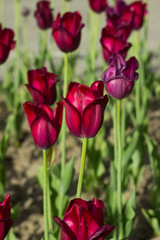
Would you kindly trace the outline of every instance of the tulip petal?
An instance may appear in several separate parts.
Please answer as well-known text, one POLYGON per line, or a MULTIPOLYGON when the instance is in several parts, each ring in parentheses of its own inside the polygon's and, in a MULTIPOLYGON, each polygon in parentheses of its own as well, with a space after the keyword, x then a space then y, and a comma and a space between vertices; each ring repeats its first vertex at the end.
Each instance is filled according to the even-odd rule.
POLYGON ((94 82, 91 86, 92 91, 94 94, 95 98, 102 97, 103 95, 104 85, 102 81, 98 81, 94 82))
POLYGON ((78 111, 68 100, 63 98, 63 102, 65 107, 65 111, 66 121, 68 128, 72 134, 78 137, 82 137, 81 134, 81 129, 82 119, 81 115, 78 111))
POLYGON ((35 110, 35 105, 34 104, 30 102, 27 102, 23 104, 24 109, 26 113, 29 124, 30 126, 36 117, 35 110))
POLYGON ((85 108, 83 113, 83 117, 82 124, 83 122, 82 129, 82 130, 84 137, 88 138, 93 137, 96 135, 100 128, 103 122, 104 114, 104 110, 108 101, 108 98, 106 94, 104 97, 97 99, 96 99, 85 108))
POLYGON ((98 229, 89 239, 90 240, 103 240, 113 231, 114 227, 115 226, 108 225, 104 225, 98 229))

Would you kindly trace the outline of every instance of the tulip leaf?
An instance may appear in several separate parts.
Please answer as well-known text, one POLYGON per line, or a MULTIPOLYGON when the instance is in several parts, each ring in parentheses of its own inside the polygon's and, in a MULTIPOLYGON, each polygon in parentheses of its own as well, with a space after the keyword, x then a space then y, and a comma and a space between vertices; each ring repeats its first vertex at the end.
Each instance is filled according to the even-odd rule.
POLYGON ((69 190, 70 185, 71 185, 74 173, 74 158, 72 158, 67 164, 65 168, 65 170, 64 174, 62 178, 61 186, 61 190, 64 194, 65 193, 69 190))
MULTIPOLYGON (((146 219, 150 224, 154 230, 157 235, 160 236, 160 223, 157 218, 155 211, 151 209, 148 210, 142 209, 142 212, 146 219)), ((158 215, 160 216, 160 208, 159 211, 158 215)))
POLYGON ((13 228, 11 228, 8 233, 5 239, 6 240, 16 240, 17 239, 13 231, 13 228))
POLYGON ((123 221, 124 231, 124 235, 127 239, 133 227, 135 218, 136 216, 136 193, 135 188, 134 188, 126 205, 123 216, 123 221))

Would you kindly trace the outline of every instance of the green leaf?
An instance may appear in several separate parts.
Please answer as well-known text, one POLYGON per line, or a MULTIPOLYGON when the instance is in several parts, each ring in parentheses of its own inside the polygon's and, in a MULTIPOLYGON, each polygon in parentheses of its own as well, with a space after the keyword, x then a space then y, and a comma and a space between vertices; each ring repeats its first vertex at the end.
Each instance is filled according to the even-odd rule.
POLYGON ((63 177, 62 175, 61 189, 64 194, 67 192, 72 182, 73 177, 74 173, 74 158, 72 158, 67 164, 65 168, 65 171, 63 177))
POLYGON ((136 193, 135 188, 134 188, 126 205, 125 210, 123 215, 123 219, 124 233, 124 237, 128 238, 129 235, 133 228, 134 222, 136 215, 136 193))
POLYGON ((154 230, 156 234, 158 234, 160 237, 160 223, 159 223, 157 218, 155 214, 155 213, 156 212, 151 209, 148 210, 142 209, 142 212, 147 221, 148 221, 154 230))

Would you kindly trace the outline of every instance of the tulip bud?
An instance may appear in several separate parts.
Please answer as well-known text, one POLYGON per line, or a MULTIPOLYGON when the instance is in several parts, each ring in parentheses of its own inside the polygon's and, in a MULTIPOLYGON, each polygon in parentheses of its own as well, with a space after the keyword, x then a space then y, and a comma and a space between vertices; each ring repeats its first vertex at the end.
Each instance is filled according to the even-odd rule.
POLYGON ((45 30, 51 27, 53 23, 53 20, 52 9, 49 8, 50 2, 48 1, 39 1, 37 4, 37 9, 34 14, 35 18, 36 16, 38 26, 43 30, 45 30))
POLYGON ((6 236, 8 232, 12 226, 13 225, 13 221, 10 217, 11 213, 10 198, 10 197, 11 196, 7 195, 4 200, 3 203, 0 203, 0 240, 3 240, 6 236))
POLYGON ((13 30, 6 28, 3 29, 3 31, 0 23, 0 64, 3 64, 7 59, 9 55, 10 50, 14 49, 15 45, 15 41, 13 40, 14 38, 14 34, 13 30))
POLYGON ((81 30, 84 26, 85 25, 81 23, 81 16, 79 12, 73 12, 75 13, 67 12, 61 18, 60 14, 58 14, 56 19, 53 24, 52 29, 52 34, 55 40, 57 45, 61 51, 66 52, 66 53, 71 52, 77 49, 80 43, 81 37, 81 30))
POLYGON ((103 206, 104 206, 102 201, 95 198, 91 201, 86 201, 76 198, 78 199, 73 199, 69 204, 65 212, 63 220, 57 217, 54 217, 54 220, 60 225, 61 229, 61 240, 67 239, 72 240, 78 239, 89 240, 103 240, 113 231, 114 227, 115 226, 108 225, 104 225, 103 216, 103 206))
POLYGON ((108 99, 107 95, 103 96, 103 90, 104 86, 102 82, 101 81, 97 81, 92 84, 90 88, 88 86, 84 85, 74 82, 70 83, 67 94, 66 98, 63 98, 64 105, 65 109, 66 122, 69 129, 72 134, 78 137, 83 138, 90 138, 95 136, 101 127, 101 126, 103 122, 104 115, 104 111, 108 101, 108 99))
POLYGON ((57 95, 56 88, 56 84, 58 80, 55 78, 58 77, 54 74, 46 71, 48 70, 44 67, 43 67, 40 69, 32 70, 28 71, 28 84, 26 84, 26 85, 32 96, 35 103, 36 104, 42 104, 51 105, 55 102, 57 95))
POLYGON ((92 10, 97 13, 100 13, 105 10, 106 6, 107 6, 107 2, 106 1, 108 0, 89 0, 89 3, 92 10))
POLYGON ((138 68, 138 62, 135 57, 131 57, 128 61, 125 61, 122 56, 118 54, 114 54, 109 60, 109 66, 102 76, 102 80, 105 86, 106 92, 111 96, 116 99, 122 99, 126 97, 132 92, 135 82, 138 78, 138 74, 136 71, 138 68))
POLYGON ((57 103, 57 107, 54 111, 47 105, 39 105, 37 106, 32 103, 28 102, 27 102, 23 104, 27 117, 30 127, 32 135, 36 144, 42 149, 47 149, 51 147, 56 141, 58 137, 60 131, 62 120, 63 106, 62 102, 57 103))

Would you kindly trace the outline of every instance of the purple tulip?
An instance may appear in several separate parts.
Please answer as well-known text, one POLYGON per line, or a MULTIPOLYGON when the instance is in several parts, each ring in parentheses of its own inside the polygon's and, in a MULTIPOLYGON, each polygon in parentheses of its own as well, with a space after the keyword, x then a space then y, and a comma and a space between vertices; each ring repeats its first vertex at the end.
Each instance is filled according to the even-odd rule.
POLYGON ((8 232, 12 226, 13 225, 13 221, 10 217, 11 213, 10 198, 10 197, 11 196, 7 195, 4 200, 3 203, 0 203, 0 240, 3 240, 6 236, 8 232))
POLYGON ((57 77, 55 74, 47 72, 47 70, 44 66, 40 69, 32 70, 28 71, 28 84, 26 84, 26 85, 32 96, 35 104, 42 104, 51 105, 55 102, 57 95, 56 88, 56 84, 58 80, 55 78, 57 77))
POLYGON ((89 0, 89 3, 92 10, 97 13, 100 13, 105 10, 105 9, 107 5, 107 0, 89 0))
POLYGON ((103 96, 103 90, 104 86, 102 82, 101 81, 97 81, 92 84, 91 87, 74 82, 70 83, 67 94, 66 98, 63 98, 64 105, 67 125, 71 133, 76 136, 82 138, 90 138, 95 136, 99 130, 103 122, 105 108, 108 101, 108 99, 107 95, 103 96))
POLYGON ((37 9, 34 14, 35 18, 36 16, 38 26, 43 30, 45 30, 51 27, 53 23, 53 20, 52 9, 50 9, 49 4, 50 6, 50 2, 48 1, 39 1, 37 4, 37 9))
POLYGON ((67 12, 61 17, 60 13, 58 14, 56 19, 53 24, 52 29, 52 34, 55 40, 57 45, 61 51, 66 52, 66 53, 71 52, 77 49, 80 43, 81 37, 81 30, 84 26, 85 25, 81 23, 81 16, 79 12, 73 12, 75 13, 67 12))
POLYGON ((23 104, 27 117, 32 135, 36 144, 42 149, 47 149, 51 147, 56 141, 58 137, 60 131, 62 120, 63 106, 62 102, 57 103, 57 107, 54 111, 47 105, 39 105, 37 106, 32 103, 28 102, 27 102, 23 104))
POLYGON ((106 31, 105 27, 103 30, 102 28, 102 33, 100 41, 102 46, 103 54, 105 60, 107 63, 109 59, 114 53, 118 53, 120 54, 125 58, 129 49, 131 46, 131 44, 123 40, 122 40, 114 35, 111 34, 113 34, 112 30, 108 30, 111 32, 106 31))
POLYGON ((113 231, 114 227, 115 226, 108 225, 104 225, 103 216, 103 206, 104 206, 102 201, 95 198, 94 197, 93 201, 85 201, 81 199, 73 199, 69 204, 65 212, 63 220, 57 217, 54 217, 54 220, 60 225, 61 229, 61 240, 94 240, 103 240, 113 231))
POLYGON ((7 59, 9 55, 9 53, 13 48, 14 50, 15 45, 15 41, 13 40, 14 38, 14 33, 12 29, 4 28, 3 30, 0 23, 0 64, 3 64, 7 59))
POLYGON ((139 66, 138 62, 135 57, 131 57, 128 61, 125 61, 122 56, 118 54, 114 54, 109 60, 109 65, 108 69, 104 72, 102 76, 102 80, 105 86, 105 88, 108 94, 114 98, 118 99, 122 99, 126 97, 132 92, 135 82, 138 78, 138 73, 135 71, 137 70, 139 66))

